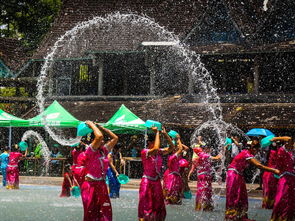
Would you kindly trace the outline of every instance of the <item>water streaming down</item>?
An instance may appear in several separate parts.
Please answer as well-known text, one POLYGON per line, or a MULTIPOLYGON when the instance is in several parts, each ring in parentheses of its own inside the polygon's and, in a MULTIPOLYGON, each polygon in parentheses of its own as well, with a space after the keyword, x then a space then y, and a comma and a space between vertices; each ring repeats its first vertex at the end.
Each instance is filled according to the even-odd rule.
MULTIPOLYGON (((44 105, 47 98, 50 98, 53 85, 52 81, 54 69, 58 65, 58 59, 73 58, 78 58, 86 55, 92 58, 88 51, 98 51, 109 50, 114 42, 122 42, 117 50, 126 50, 125 45, 138 45, 132 50, 142 50, 154 60, 161 63, 161 67, 158 67, 156 75, 158 80, 155 90, 155 95, 167 95, 170 89, 163 86, 167 82, 172 88, 185 88, 182 83, 190 81, 193 81, 191 92, 199 97, 205 108, 208 121, 199 126, 194 132, 191 137, 192 146, 196 141, 197 136, 207 131, 213 132, 214 136, 213 146, 216 152, 223 152, 223 148, 227 132, 231 131, 245 136, 241 130, 223 121, 220 99, 213 85, 213 81, 208 71, 200 60, 200 56, 187 48, 187 46, 180 42, 179 37, 158 24, 150 18, 134 14, 125 14, 115 13, 110 14, 105 17, 95 17, 89 21, 81 22, 58 39, 46 57, 39 76, 37 86, 38 91, 37 98, 37 102, 40 112, 44 112, 44 105), (174 42, 174 46, 156 47, 144 48, 141 44, 144 41, 154 41, 174 42), (171 77, 171 73, 177 73, 171 77)), ((45 125, 45 129, 54 140, 62 145, 71 145, 77 143, 81 137, 71 138, 65 138, 57 134, 52 127, 45 125)), ((224 162, 222 161, 220 169, 219 168, 216 175, 220 181, 224 162)), ((219 199, 219 194, 213 198, 219 199)), ((48 150, 45 143, 44 149, 48 150)), ((160 109, 159 115, 163 114, 160 109)), ((34 135, 31 131, 29 134, 34 135)), ((45 117, 44 121, 46 125, 45 117)))
POLYGON ((37 138, 39 142, 41 145, 42 156, 44 160, 45 172, 45 176, 48 172, 50 160, 50 151, 46 143, 40 134, 35 131, 31 130, 27 130, 23 135, 21 140, 24 141, 26 141, 28 138, 33 137, 37 138))

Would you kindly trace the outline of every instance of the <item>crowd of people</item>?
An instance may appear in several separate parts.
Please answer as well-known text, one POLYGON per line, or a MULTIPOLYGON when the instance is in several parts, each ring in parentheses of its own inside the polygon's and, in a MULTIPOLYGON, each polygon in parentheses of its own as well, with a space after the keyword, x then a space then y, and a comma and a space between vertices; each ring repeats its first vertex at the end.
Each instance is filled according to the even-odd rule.
MULTIPOLYGON (((147 147, 141 150, 143 173, 139 189, 138 220, 165 220, 166 214, 166 204, 180 205, 185 194, 185 187, 192 174, 197 170, 197 187, 195 207, 196 211, 210 211, 214 209, 212 184, 214 177, 213 161, 223 161, 227 164, 226 191, 226 201, 225 220, 248 220, 248 199, 246 185, 243 174, 244 170, 251 164, 256 167, 265 171, 263 175, 263 208, 273 209, 271 220, 294 220, 295 214, 295 199, 293 190, 295 185, 294 156, 294 143, 291 137, 273 137, 273 144, 269 147, 268 166, 264 165, 253 157, 261 150, 259 137, 254 137, 245 144, 236 136, 231 137, 233 142, 224 146, 216 156, 212 155, 212 148, 203 141, 202 136, 198 137, 197 143, 192 146, 194 156, 188 158, 186 154, 190 148, 183 144, 179 134, 174 138, 170 137, 163 127, 161 131, 155 127, 147 138, 147 147), (166 172, 162 173, 164 155, 168 156, 166 172), (167 146, 163 147, 160 134, 166 140, 167 146), (192 165, 188 171, 190 160, 192 165), (281 144, 275 149, 275 144, 281 144)), ((94 137, 87 143, 82 142, 73 149, 73 178, 78 181, 81 188, 82 198, 84 209, 84 220, 112 220, 112 212, 110 198, 119 198, 120 184, 116 178, 119 174, 120 166, 125 163, 120 151, 121 145, 116 146, 118 137, 110 131, 97 124, 86 122, 94 132, 94 137), (104 144, 104 134, 111 138, 104 144), (105 180, 108 176, 109 186, 109 193, 105 180)))
MULTIPOLYGON (((143 173, 139 189, 138 220, 149 220, 160 221, 166 219, 166 204, 182 205, 182 199, 187 196, 188 182, 194 172, 197 172, 197 188, 195 204, 195 211, 214 211, 213 192, 212 183, 216 174, 213 161, 224 162, 217 165, 226 165, 226 197, 225 220, 248 220, 248 199, 244 171, 248 166, 252 165, 263 170, 263 197, 262 208, 273 209, 271 219, 273 221, 295 221, 295 157, 294 153, 295 143, 291 137, 272 137, 272 143, 267 150, 267 165, 262 164, 255 157, 261 150, 260 137, 251 137, 251 141, 241 142, 237 136, 231 136, 232 143, 224 145, 224 149, 220 149, 218 153, 199 136, 196 143, 189 147, 184 144, 179 134, 174 137, 170 136, 163 126, 161 130, 153 126, 152 133, 148 134, 146 147, 141 150, 143 173), (163 174, 163 157, 167 155, 167 168, 163 174), (193 153, 192 157, 187 153, 192 149, 193 153)), ((120 198, 120 185, 118 178, 122 166, 125 162, 120 151, 121 147, 116 134, 100 125, 87 120, 86 123, 93 131, 92 135, 82 139, 78 144, 72 146, 71 152, 73 160, 72 165, 67 165, 63 183, 61 197, 72 195, 70 190, 76 186, 80 187, 84 211, 84 221, 105 220, 112 220, 112 208, 110 198, 120 198), (106 182, 107 177, 109 185, 108 189, 106 182)), ((18 187, 17 163, 24 155, 12 150, 9 154, 7 149, 0 155, 1 161, 1 169, 6 168, 6 175, 7 181, 3 178, 3 185, 18 187)))

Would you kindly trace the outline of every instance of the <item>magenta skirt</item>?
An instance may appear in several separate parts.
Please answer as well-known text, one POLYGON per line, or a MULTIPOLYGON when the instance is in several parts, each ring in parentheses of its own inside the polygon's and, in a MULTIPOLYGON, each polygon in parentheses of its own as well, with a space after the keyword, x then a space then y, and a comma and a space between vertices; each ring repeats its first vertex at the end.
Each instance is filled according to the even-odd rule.
POLYGON ((248 205, 248 198, 246 186, 243 176, 238 174, 237 172, 230 170, 227 172, 226 187, 226 206, 225 219, 228 220, 240 220, 247 219, 248 205))
POLYGON ((75 166, 74 164, 72 167, 72 171, 73 175, 77 181, 80 186, 81 187, 85 179, 85 174, 86 176, 85 169, 86 168, 79 166, 75 166))
POLYGON ((201 210, 208 211, 212 211, 214 208, 212 197, 213 196, 212 183, 212 175, 208 174, 201 174, 203 175, 198 175, 197 187, 196 198, 196 203, 195 210, 199 211, 201 210))
POLYGON ((106 184, 104 180, 100 181, 95 181, 91 182, 87 181, 84 181, 82 186, 81 189, 81 194, 84 210, 84 221, 111 221, 112 219, 112 209, 110 199, 108 194, 108 190, 106 184))
POLYGON ((139 220, 143 221, 161 221, 165 220, 166 214, 166 208, 164 202, 163 192, 160 179, 156 180, 158 181, 153 181, 143 177, 140 184, 139 195, 138 216, 139 220))
POLYGON ((175 204, 180 205, 182 202, 182 198, 183 182, 181 177, 180 174, 169 173, 169 170, 166 170, 163 181, 163 192, 166 205, 167 204, 175 204))
POLYGON ((6 172, 7 185, 6 186, 7 189, 19 189, 19 168, 17 166, 15 167, 8 166, 6 172))
POLYGON ((273 173, 265 171, 263 175, 263 197, 262 208, 268 209, 272 209, 274 205, 274 202, 276 194, 278 182, 278 179, 274 177, 273 173))
POLYGON ((294 221, 295 219, 295 176, 287 175, 285 175, 279 179, 274 205, 271 221, 294 221))

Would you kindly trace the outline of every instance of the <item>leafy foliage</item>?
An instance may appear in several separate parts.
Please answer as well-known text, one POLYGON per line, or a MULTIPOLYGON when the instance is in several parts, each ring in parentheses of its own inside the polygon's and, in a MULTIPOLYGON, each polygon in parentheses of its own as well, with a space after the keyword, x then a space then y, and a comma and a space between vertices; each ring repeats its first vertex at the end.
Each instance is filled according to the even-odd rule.
POLYGON ((0 0, 0 36, 5 37, 15 37, 23 40, 25 46, 30 50, 36 48, 38 44, 46 33, 60 9, 61 5, 61 0, 0 0))

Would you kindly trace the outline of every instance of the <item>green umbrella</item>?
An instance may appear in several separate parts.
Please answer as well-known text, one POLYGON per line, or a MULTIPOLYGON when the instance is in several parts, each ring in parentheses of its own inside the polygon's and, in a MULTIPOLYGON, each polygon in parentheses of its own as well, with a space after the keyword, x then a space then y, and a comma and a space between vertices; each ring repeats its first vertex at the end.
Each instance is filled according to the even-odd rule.
POLYGON ((7 113, 1 109, 0 110, 0 126, 3 127, 20 127, 27 126, 29 122, 28 121, 14 116, 8 113, 7 113))
POLYGON ((53 102, 53 103, 44 110, 44 112, 38 115, 33 118, 29 119, 29 126, 36 127, 44 127, 45 125, 57 127, 77 127, 80 123, 80 121, 74 117, 66 110, 56 101, 53 102))
POLYGON ((147 128, 144 121, 142 120, 128 109, 126 106, 122 105, 119 109, 104 126, 105 128, 109 129, 115 133, 120 134, 136 134, 143 133, 147 128))
POLYGON ((8 113, 7 113, 1 109, 0 110, 0 127, 8 127, 9 129, 9 147, 11 147, 12 135, 12 127, 23 127, 28 126, 29 123, 28 120, 25 120, 14 116, 8 113))

